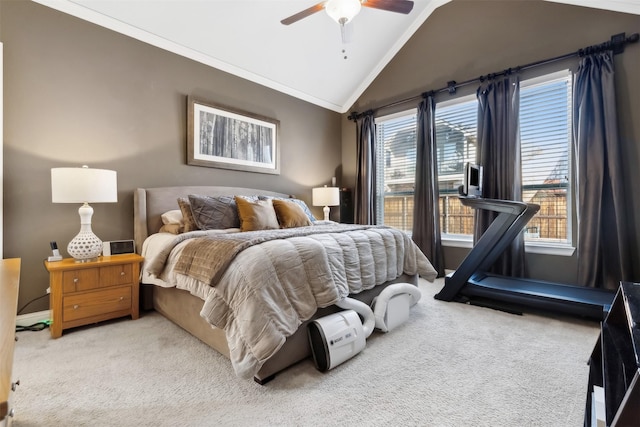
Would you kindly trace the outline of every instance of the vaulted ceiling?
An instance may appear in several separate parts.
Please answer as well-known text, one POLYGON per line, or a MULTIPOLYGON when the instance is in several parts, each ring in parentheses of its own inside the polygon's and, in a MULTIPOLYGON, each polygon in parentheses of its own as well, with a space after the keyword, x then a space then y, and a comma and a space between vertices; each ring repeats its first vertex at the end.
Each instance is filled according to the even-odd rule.
MULTIPOLYGON (((280 20, 317 4, 317 0, 52 0, 32 0, 42 4, 189 58, 331 110, 345 113, 404 44, 437 8, 453 0, 414 0, 414 7, 408 15, 364 7, 348 26, 349 42, 343 43, 339 25, 322 10, 290 25, 282 25, 280 20)), ((640 14, 640 0, 538 0, 570 4, 636 14, 640 14)))

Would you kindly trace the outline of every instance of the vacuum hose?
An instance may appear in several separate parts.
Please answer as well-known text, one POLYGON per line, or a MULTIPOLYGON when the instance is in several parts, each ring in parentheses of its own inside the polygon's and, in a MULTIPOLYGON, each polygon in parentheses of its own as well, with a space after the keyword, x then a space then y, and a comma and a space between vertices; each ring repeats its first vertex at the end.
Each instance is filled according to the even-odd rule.
POLYGON ((405 283, 396 283, 389 286, 382 291, 373 302, 374 306, 374 310, 375 327, 376 327, 384 332, 389 332, 385 318, 387 308, 390 300, 397 295, 408 294, 410 299, 409 302, 410 306, 414 305, 421 299, 421 293, 419 288, 413 284, 405 283))
POLYGON ((373 331, 375 327, 375 317, 372 309, 366 304, 358 300, 349 297, 345 297, 344 299, 336 303, 337 306, 344 309, 349 309, 353 310, 360 315, 363 319, 363 332, 366 339, 370 336, 373 331))

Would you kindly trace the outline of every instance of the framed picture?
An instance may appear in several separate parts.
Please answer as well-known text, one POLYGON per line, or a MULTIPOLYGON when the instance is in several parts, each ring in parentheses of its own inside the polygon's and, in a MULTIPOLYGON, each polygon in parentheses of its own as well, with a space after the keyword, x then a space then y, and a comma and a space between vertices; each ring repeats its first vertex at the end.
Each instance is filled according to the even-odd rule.
POLYGON ((198 100, 192 97, 188 97, 187 163, 193 165, 256 172, 274 174, 280 174, 279 159, 279 121, 272 119, 236 110, 223 106, 198 100))

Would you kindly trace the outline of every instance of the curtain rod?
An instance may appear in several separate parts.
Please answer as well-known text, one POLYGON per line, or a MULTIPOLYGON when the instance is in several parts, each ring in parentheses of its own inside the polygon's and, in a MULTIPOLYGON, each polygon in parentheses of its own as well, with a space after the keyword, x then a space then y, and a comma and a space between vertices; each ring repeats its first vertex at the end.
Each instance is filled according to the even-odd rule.
POLYGON ((496 78, 501 76, 505 76, 539 66, 544 65, 577 56, 581 57, 583 56, 608 50, 612 50, 614 54, 623 53, 626 44, 637 43, 640 37, 637 32, 628 37, 625 37, 625 32, 611 36, 610 40, 597 45, 589 46, 567 54, 507 69, 501 72, 487 74, 482 76, 459 83, 452 81, 447 82, 447 86, 442 88, 421 93, 421 94, 383 105, 374 109, 370 109, 362 113, 352 112, 347 119, 355 121, 363 116, 373 114, 378 110, 403 104, 412 101, 417 100, 443 92, 447 91, 451 95, 455 94, 457 89, 473 83, 482 82, 496 78))

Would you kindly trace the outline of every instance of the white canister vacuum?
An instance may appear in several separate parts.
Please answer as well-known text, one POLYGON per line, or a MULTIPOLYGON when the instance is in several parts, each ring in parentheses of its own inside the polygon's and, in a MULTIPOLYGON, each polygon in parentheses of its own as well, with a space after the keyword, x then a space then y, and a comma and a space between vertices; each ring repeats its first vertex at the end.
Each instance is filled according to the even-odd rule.
POLYGON ((406 283, 400 283, 387 286, 373 302, 374 310, 363 302, 347 297, 335 305, 346 310, 311 321, 308 328, 308 335, 314 361, 317 369, 324 372, 333 368, 351 358, 364 349, 366 341, 376 327, 386 333, 408 319, 410 307, 417 303, 421 296, 420 290, 414 285, 406 283))

